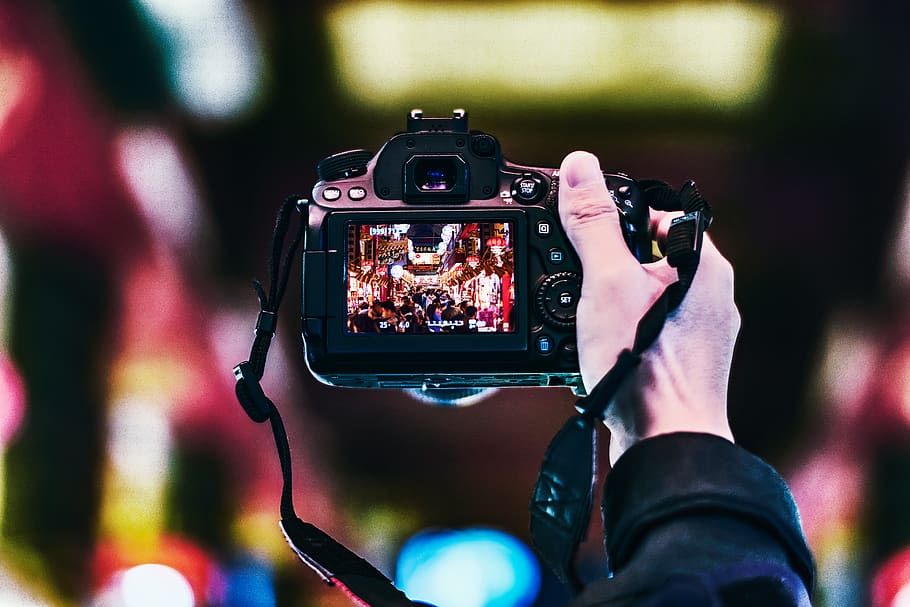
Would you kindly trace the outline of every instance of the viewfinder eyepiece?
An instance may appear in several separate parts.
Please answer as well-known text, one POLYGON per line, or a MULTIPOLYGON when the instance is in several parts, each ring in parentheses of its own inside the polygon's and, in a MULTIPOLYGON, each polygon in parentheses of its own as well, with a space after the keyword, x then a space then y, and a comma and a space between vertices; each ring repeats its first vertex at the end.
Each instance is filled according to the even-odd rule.
POLYGON ((451 191, 454 187, 456 183, 456 168, 451 158, 422 158, 417 161, 415 165, 414 174, 415 183, 420 190, 425 191, 451 191))
POLYGON ((408 160, 404 168, 404 192, 406 201, 419 201, 442 200, 453 202, 468 201, 468 167, 464 160, 458 155, 415 155, 408 160))

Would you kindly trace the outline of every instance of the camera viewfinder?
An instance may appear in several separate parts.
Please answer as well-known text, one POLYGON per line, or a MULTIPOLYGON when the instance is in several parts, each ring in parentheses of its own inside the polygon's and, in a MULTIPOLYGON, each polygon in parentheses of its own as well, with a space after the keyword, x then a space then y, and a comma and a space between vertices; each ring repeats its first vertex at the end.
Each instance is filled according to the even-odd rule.
POLYGON ((468 200, 468 166, 459 155, 415 155, 409 159, 405 165, 404 181, 405 179, 404 197, 406 201, 423 201, 442 200, 454 202, 462 202, 468 200))

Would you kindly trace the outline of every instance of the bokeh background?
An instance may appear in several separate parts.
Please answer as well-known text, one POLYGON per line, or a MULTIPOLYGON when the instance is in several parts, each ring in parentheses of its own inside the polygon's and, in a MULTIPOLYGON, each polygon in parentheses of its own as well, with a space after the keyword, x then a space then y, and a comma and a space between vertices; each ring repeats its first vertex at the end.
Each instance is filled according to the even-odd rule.
MULTIPOLYGON (((717 211, 712 236, 737 270, 737 299, 744 320, 730 388, 730 416, 739 443, 774 464, 792 485, 819 568, 818 605, 898 607, 910 601, 910 409, 910 120, 908 3, 843 0, 546 3, 520 0, 473 2, 223 0, 2 0, 0 12, 0 605, 340 606, 350 604, 340 592, 323 586, 288 550, 276 526, 280 476, 269 430, 251 423, 234 401, 231 367, 247 357, 258 307, 250 280, 266 277, 271 226, 283 197, 311 190, 320 158, 350 148, 378 149, 416 106, 438 117, 464 106, 474 128, 496 134, 511 161, 555 167, 574 148, 598 153, 605 167, 679 184, 694 177, 717 211)), ((563 389, 503 390, 468 408, 429 407, 402 393, 331 389, 310 379, 302 362, 295 272, 263 383, 286 416, 291 437, 298 511, 393 575, 404 541, 422 530, 490 529, 527 544, 527 502, 540 460, 552 435, 573 411, 573 396, 563 389)), ((569 594, 531 559, 506 541, 492 562, 475 556, 422 573, 464 606, 556 606, 569 594), (492 584, 484 572, 504 571, 528 590, 510 594, 492 584)), ((589 579, 604 571, 597 516, 580 560, 589 579)), ((417 545, 416 570, 432 560, 417 545)))

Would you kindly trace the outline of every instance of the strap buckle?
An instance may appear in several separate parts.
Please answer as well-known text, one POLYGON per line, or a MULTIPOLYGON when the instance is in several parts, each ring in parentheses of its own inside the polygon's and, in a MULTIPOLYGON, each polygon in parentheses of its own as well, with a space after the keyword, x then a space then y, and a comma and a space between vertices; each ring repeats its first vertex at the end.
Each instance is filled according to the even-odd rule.
POLYGON ((251 419, 257 423, 261 423, 269 419, 274 406, 272 402, 264 393, 258 377, 249 361, 245 361, 234 367, 233 372, 236 380, 235 391, 238 401, 251 419))
POLYGON ((258 316, 255 331, 257 333, 267 333, 271 335, 274 335, 277 325, 277 315, 274 311, 261 310, 258 316))

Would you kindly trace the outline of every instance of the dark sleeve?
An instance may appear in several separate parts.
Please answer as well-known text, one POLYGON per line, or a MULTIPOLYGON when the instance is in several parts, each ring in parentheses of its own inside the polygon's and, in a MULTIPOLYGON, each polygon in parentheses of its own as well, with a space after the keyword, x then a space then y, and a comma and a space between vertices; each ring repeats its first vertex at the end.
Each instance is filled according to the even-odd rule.
POLYGON ((785 482, 771 466, 729 441, 710 434, 674 433, 643 440, 623 454, 606 479, 603 507, 604 525, 611 577, 592 583, 572 605, 581 606, 745 605, 741 597, 758 598, 767 607, 808 605, 814 581, 814 561, 803 536, 797 509, 785 482))

